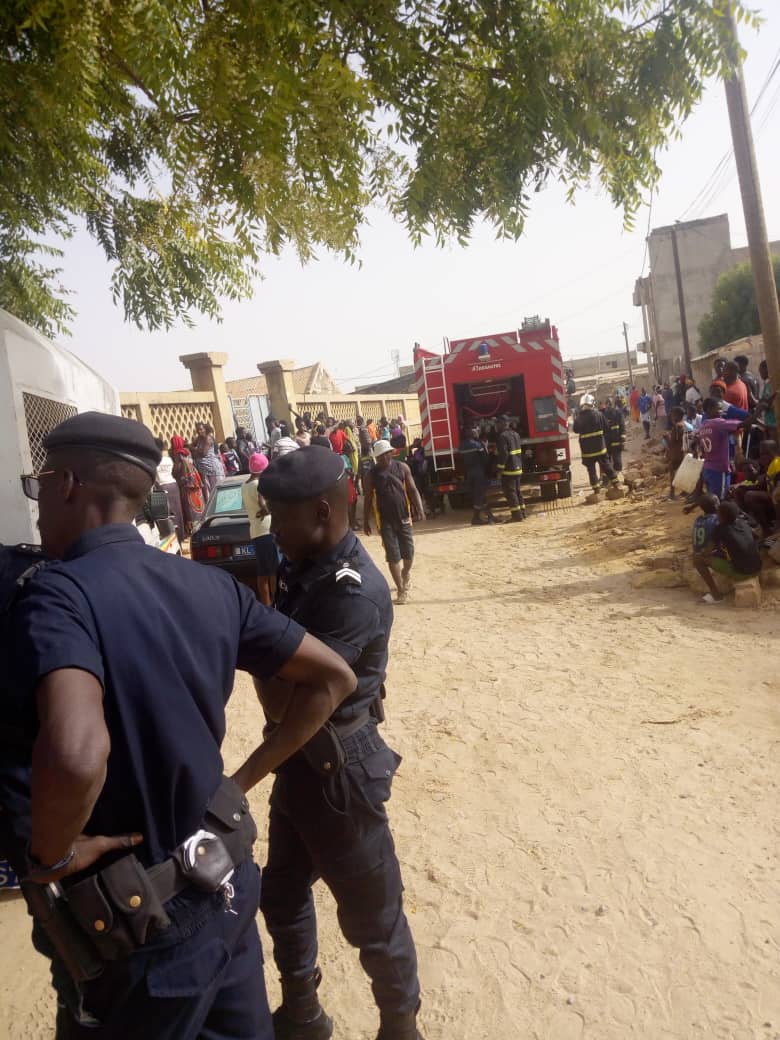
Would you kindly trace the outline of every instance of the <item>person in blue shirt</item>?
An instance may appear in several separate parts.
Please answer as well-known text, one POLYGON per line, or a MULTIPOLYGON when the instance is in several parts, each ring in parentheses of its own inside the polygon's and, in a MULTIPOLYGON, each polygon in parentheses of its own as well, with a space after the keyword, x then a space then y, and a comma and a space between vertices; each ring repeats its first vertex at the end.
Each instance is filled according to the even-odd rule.
POLYGON ((45 438, 47 456, 42 472, 21 477, 26 495, 38 501, 42 549, 54 561, 28 580, 12 611, 13 681, 7 715, 32 743, 29 837, 25 884, 28 903, 77 983, 80 1003, 63 1027, 66 1040, 191 1040, 208 1035, 213 1040, 272 1040, 273 1029, 264 988, 261 947, 255 921, 261 878, 250 853, 257 832, 241 789, 224 776, 220 747, 225 734, 225 708, 238 667, 264 679, 279 675, 292 684, 291 708, 267 744, 262 766, 270 772, 295 753, 354 690, 356 679, 343 658, 307 634, 299 624, 259 604, 251 592, 220 571, 147 547, 131 522, 150 490, 161 455, 147 427, 116 416, 85 413, 63 422, 45 438), (53 926, 52 905, 71 930, 66 940, 53 926))
POLYGON ((710 545, 714 532, 719 525, 718 514, 719 499, 715 495, 707 494, 702 494, 694 504, 685 507, 684 512, 689 512, 698 507, 702 510, 702 515, 695 518, 692 530, 692 542, 694 555, 702 552, 710 545))
MULTIPOLYGON (((400 758, 379 735, 393 609, 388 585, 348 524, 348 486, 340 456, 313 445, 272 462, 258 482, 272 513, 272 530, 285 559, 278 576, 277 610, 305 627, 344 658, 358 677, 357 690, 331 714, 328 724, 304 749, 279 768, 271 793, 267 859, 261 905, 281 976, 283 1003, 274 1014, 275 1040, 328 1040, 334 1027, 316 997, 319 981, 317 927, 312 885, 322 878, 336 901, 339 922, 346 940, 358 949, 380 1013, 378 1040, 422 1040, 416 1026, 420 997, 415 946, 403 908, 401 873, 385 808, 400 758)), ((289 710, 289 686, 275 680, 255 684, 268 721, 269 741, 289 710)), ((266 773, 264 743, 233 777, 246 792, 266 773)))
POLYGON ((645 433, 645 439, 650 439, 650 429, 652 418, 652 400, 651 396, 647 394, 646 390, 643 386, 638 402, 640 415, 640 419, 643 425, 645 433))

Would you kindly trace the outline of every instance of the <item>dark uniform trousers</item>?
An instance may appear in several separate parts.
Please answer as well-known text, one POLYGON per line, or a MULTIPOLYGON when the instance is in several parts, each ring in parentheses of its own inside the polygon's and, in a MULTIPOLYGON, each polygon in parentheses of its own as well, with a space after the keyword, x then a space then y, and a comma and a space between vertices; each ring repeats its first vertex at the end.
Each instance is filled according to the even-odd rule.
POLYGON ((608 454, 606 448, 601 455, 589 458, 581 458, 588 472, 590 485, 595 490, 599 489, 600 484, 606 485, 616 480, 617 478, 608 454), (598 473, 599 469, 601 476, 600 480, 598 473))
POLYGON ((372 723, 343 741, 348 762, 336 777, 322 779, 300 755, 294 756, 277 774, 270 800, 268 863, 264 869, 261 907, 273 942, 275 961, 282 975, 306 979, 316 969, 318 952, 316 920, 312 884, 321 877, 335 898, 340 927, 347 941, 359 950, 361 964, 370 978, 376 1005, 384 1012, 414 1012, 419 1003, 416 951, 402 905, 403 883, 385 808, 400 757, 385 744, 372 723))
POLYGON ((69 1012, 58 1015, 57 1040, 269 1040, 273 1040, 273 1027, 263 983, 263 957, 256 921, 260 892, 260 876, 257 866, 248 859, 237 868, 232 880, 235 894, 229 909, 222 893, 182 895, 165 905, 173 924, 132 955, 109 963, 100 977, 82 985, 80 1023, 69 1012))
POLYGON ((524 501, 520 475, 505 474, 501 476, 501 482, 502 490, 507 502, 512 516, 524 510, 524 501))
POLYGON ((498 446, 498 453, 499 457, 498 470, 501 480, 502 490, 513 518, 524 513, 525 509, 521 483, 523 446, 519 435, 514 430, 505 430, 499 435, 498 446))

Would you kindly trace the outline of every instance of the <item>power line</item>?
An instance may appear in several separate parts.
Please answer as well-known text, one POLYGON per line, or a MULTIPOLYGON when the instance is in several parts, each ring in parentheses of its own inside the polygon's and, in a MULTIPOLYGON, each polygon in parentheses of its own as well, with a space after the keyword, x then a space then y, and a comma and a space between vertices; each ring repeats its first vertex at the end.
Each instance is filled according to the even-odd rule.
MULTIPOLYGON (((678 219, 682 221, 694 208, 698 212, 702 212, 709 207, 728 185, 735 175, 736 170, 732 165, 734 150, 730 148, 723 154, 705 183, 689 205, 678 219)), ((772 63, 750 111, 751 116, 755 113, 769 86, 780 68, 780 47, 772 59, 772 63)), ((776 105, 776 99, 769 104, 776 105)))

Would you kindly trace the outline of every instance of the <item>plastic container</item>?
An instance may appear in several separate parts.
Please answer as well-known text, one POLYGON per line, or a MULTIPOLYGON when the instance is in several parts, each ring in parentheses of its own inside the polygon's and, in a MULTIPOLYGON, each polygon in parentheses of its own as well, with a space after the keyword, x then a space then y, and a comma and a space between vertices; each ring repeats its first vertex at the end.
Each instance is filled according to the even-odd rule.
POLYGON ((687 454, 680 465, 674 476, 673 482, 674 490, 684 494, 689 494, 694 491, 700 478, 703 467, 703 460, 694 458, 691 454, 687 454))

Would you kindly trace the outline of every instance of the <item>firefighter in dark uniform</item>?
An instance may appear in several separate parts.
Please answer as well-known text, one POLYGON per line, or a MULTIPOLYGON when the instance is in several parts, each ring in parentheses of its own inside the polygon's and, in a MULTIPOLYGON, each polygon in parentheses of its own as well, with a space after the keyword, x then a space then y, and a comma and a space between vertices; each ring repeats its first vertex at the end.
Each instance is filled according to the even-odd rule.
POLYGON ((264 989, 261 949, 255 919, 261 880, 251 854, 256 832, 246 799, 236 784, 224 777, 220 746, 225 733, 225 708, 238 666, 264 679, 278 674, 292 681, 302 696, 267 748, 264 764, 270 771, 297 750, 330 714, 321 704, 341 701, 354 690, 356 679, 341 657, 305 633, 298 624, 259 604, 250 591, 222 572, 146 546, 132 521, 149 494, 161 456, 150 431, 139 422, 86 412, 62 423, 46 439, 47 458, 41 473, 21 477, 26 495, 38 501, 43 552, 53 560, 29 579, 15 602, 12 617, 13 681, 8 714, 32 742, 31 805, 23 890, 32 914, 76 984, 79 1000, 57 1033, 66 1040, 191 1040, 208 1035, 213 1040, 272 1040, 273 1029, 264 989))
POLYGON ((579 412, 572 429, 578 434, 582 461, 588 472, 591 487, 594 494, 600 491, 599 470, 603 484, 617 484, 617 478, 609 458, 606 439, 607 431, 604 415, 596 408, 595 398, 590 394, 584 394, 580 401, 579 412))
POLYGON ((620 474, 623 468, 622 457, 625 444, 625 417, 622 409, 615 404, 611 398, 607 398, 603 415, 605 422, 605 441, 612 466, 616 474, 620 474))
MULTIPOLYGON (((321 877, 336 900, 339 924, 347 941, 359 950, 361 963, 369 977, 380 1014, 379 1040, 421 1040, 416 1023, 420 994, 415 947, 403 907, 401 874, 385 807, 400 757, 386 745, 378 730, 393 614, 389 587, 348 524, 348 486, 341 457, 316 445, 274 460, 260 479, 260 490, 272 512, 272 530, 286 559, 280 570, 276 606, 343 656, 358 676, 358 686, 306 748, 278 770, 270 801, 268 860, 264 869, 261 905, 282 980, 283 1003, 274 1015, 276 1040, 328 1040, 334 1027, 316 997, 319 981, 317 931, 312 885, 321 877)), ((255 684, 271 730, 287 710, 289 692, 281 682, 255 684)), ((234 775, 244 791, 256 783, 255 759, 262 747, 234 775)))
POLYGON ((510 425, 510 417, 500 416, 497 423, 497 470, 501 480, 502 489, 510 510, 510 522, 517 522, 526 519, 525 505, 521 486, 523 449, 520 435, 510 425))

